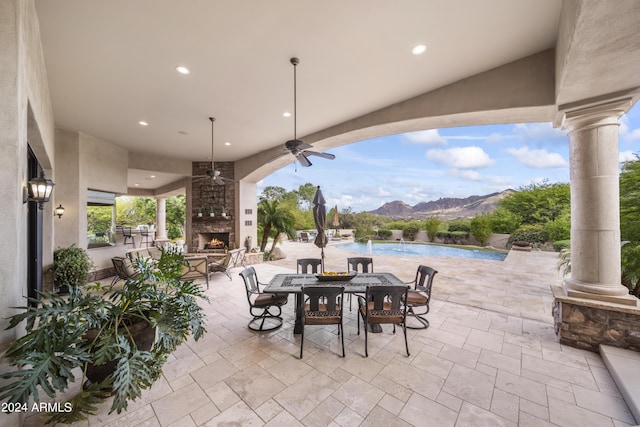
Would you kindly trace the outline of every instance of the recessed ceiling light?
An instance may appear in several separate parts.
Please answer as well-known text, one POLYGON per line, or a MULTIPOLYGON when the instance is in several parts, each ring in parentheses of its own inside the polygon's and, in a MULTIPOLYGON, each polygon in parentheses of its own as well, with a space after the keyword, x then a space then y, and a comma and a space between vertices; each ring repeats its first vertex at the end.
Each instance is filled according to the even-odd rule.
POLYGON ((148 122, 144 121, 139 121, 138 124, 142 126, 148 126, 148 122))
POLYGON ((156 175, 150 175, 150 178, 156 178, 156 175))
POLYGON ((187 67, 183 66, 176 66, 176 70, 180 73, 186 75, 190 74, 190 70, 187 67))
POLYGON ((232 144, 229 142, 225 142, 224 144, 225 146, 229 146, 232 144))
POLYGON ((424 44, 421 44, 414 46, 412 50, 412 54, 417 55, 419 55, 423 53, 427 50, 427 46, 424 44))
POLYGON ((283 115, 285 117, 291 117, 291 113, 289 112, 284 112, 283 115))
POLYGON ((140 184, 139 183, 135 183, 134 186, 139 186, 140 184))

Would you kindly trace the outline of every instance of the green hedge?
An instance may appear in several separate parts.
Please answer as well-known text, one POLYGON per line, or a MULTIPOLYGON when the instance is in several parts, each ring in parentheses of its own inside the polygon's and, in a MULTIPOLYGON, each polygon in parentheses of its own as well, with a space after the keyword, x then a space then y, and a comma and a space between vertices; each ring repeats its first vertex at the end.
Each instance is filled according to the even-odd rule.
POLYGON ((536 225, 528 224, 520 227, 512 233, 509 239, 509 245, 515 241, 523 241, 528 242, 532 244, 540 244, 544 243, 550 239, 544 225, 538 224, 536 225))

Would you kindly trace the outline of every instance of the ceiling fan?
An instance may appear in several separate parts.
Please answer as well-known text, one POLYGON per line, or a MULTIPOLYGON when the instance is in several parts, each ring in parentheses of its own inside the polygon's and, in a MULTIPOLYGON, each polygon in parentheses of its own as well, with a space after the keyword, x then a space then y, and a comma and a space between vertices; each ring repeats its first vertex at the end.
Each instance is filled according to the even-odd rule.
POLYGON ((205 170, 205 175, 197 175, 192 177, 194 183, 195 182, 206 179, 212 181, 212 183, 219 185, 224 185, 227 183, 239 182, 233 179, 221 176, 221 171, 214 169, 214 126, 215 118, 211 117, 209 119, 211 122, 211 167, 205 170))
POLYGON ((294 139, 288 140, 285 144, 285 148, 294 156, 301 166, 308 167, 312 165, 307 156, 317 156, 322 158, 331 160, 335 159, 335 155, 324 152, 318 152, 309 150, 313 146, 297 139, 297 131, 296 112, 297 108, 296 99, 296 68, 300 61, 298 58, 294 57, 289 60, 294 67, 294 139))

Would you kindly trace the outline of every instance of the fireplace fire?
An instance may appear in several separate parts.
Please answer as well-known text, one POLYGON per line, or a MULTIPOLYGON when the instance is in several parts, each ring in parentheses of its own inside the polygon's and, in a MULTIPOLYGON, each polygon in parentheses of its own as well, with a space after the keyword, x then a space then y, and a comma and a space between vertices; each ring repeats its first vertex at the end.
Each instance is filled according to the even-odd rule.
POLYGON ((218 239, 214 237, 209 242, 204 244, 204 249, 224 249, 226 245, 223 241, 218 239))
POLYGON ((222 252, 229 249, 229 233, 200 233, 196 236, 198 237, 198 241, 197 252, 222 252))

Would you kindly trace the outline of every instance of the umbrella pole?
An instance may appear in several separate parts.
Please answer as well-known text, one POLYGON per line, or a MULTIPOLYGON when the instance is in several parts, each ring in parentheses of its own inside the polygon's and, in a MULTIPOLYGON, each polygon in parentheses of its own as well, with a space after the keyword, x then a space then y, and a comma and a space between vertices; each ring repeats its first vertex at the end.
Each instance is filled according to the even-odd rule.
POLYGON ((324 273, 325 270, 324 265, 324 259, 325 261, 324 252, 324 248, 321 248, 321 273, 324 273))

